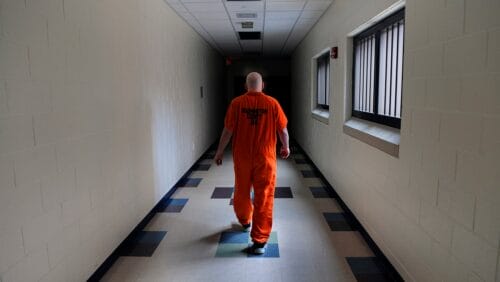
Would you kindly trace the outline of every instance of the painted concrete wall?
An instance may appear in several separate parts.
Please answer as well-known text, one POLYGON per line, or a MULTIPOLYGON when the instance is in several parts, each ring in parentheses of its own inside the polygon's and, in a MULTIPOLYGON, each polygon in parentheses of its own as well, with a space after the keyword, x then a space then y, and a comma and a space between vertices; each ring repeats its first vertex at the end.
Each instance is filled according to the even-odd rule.
POLYGON ((347 63, 352 57, 346 57, 349 33, 392 5, 396 1, 380 0, 334 0, 332 5, 294 52, 292 62, 293 99, 291 133, 300 143, 402 275, 407 281, 499 281, 500 195, 500 15, 500 2, 491 0, 408 0, 406 4, 406 42, 404 62, 403 114, 399 158, 395 158, 343 133, 342 126, 350 116, 348 79, 347 63), (311 118, 311 58, 322 50, 333 46, 339 46, 339 59, 331 61, 331 106, 329 124, 311 118))
POLYGON ((0 0, 0 270, 0 281, 85 281, 113 250, 217 137, 221 115, 220 102, 224 97, 220 81, 224 76, 222 58, 161 0, 0 0), (200 98, 200 85, 205 87, 205 98, 200 98))

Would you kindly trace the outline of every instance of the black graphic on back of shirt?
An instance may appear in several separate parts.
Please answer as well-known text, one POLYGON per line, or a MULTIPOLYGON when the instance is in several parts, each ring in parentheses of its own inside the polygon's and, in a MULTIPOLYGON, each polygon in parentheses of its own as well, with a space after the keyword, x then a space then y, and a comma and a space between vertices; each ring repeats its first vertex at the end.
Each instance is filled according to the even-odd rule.
POLYGON ((267 113, 267 109, 261 109, 257 108, 253 109, 249 108, 243 108, 242 111, 247 117, 250 121, 251 125, 255 126, 256 125, 257 125, 259 120, 261 116, 262 115, 267 113))

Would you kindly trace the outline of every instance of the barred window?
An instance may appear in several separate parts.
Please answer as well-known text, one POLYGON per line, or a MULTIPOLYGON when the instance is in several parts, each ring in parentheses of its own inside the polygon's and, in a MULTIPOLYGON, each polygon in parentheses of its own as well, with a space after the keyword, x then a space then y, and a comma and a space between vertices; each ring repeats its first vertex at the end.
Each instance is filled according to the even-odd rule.
POLYGON ((404 32, 405 23, 404 8, 365 31, 358 35, 354 38, 353 87, 353 116, 372 121, 393 127, 400 128, 401 121, 403 70, 404 32))

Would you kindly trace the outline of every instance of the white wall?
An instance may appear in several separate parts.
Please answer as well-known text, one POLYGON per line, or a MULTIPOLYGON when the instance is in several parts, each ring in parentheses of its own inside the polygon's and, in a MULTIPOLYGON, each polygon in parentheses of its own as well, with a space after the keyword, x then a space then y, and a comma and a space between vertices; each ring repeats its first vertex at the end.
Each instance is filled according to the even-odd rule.
POLYGON ((406 6, 406 38, 404 74, 403 115, 399 158, 395 158, 343 133, 342 124, 351 115, 346 105, 351 98, 346 82, 351 74, 346 72, 346 56, 347 34, 393 4, 395 0, 334 0, 332 5, 294 52, 292 62, 293 99, 291 132, 353 211, 404 278, 409 281, 500 281, 499 253, 500 223, 500 19, 500 0, 408 0, 406 6), (338 45, 340 58, 331 62, 333 87, 330 121, 328 125, 311 117, 310 80, 311 58, 322 49, 338 45))
POLYGON ((113 250, 217 137, 221 112, 223 68, 223 59, 161 0, 0 0, 0 281, 85 281, 113 250), (205 86, 205 98, 200 98, 200 85, 205 86))

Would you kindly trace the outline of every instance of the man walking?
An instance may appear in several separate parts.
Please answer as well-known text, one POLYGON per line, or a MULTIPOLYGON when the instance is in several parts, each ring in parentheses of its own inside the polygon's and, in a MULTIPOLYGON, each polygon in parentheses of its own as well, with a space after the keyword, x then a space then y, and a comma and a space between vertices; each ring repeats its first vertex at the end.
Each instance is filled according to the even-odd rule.
POLYGON ((264 85, 260 73, 253 72, 247 75, 246 82, 247 93, 232 100, 225 118, 224 127, 215 158, 217 165, 221 165, 224 151, 232 136, 232 143, 235 177, 234 208, 236 216, 245 231, 251 230, 252 245, 244 250, 253 254, 264 254, 267 241, 270 235, 272 227, 274 197, 276 178, 276 135, 279 136, 282 146, 280 152, 281 157, 285 159, 289 157, 290 152, 287 125, 287 119, 278 101, 262 92, 264 85), (254 199, 252 204, 250 193, 253 185, 254 199))

